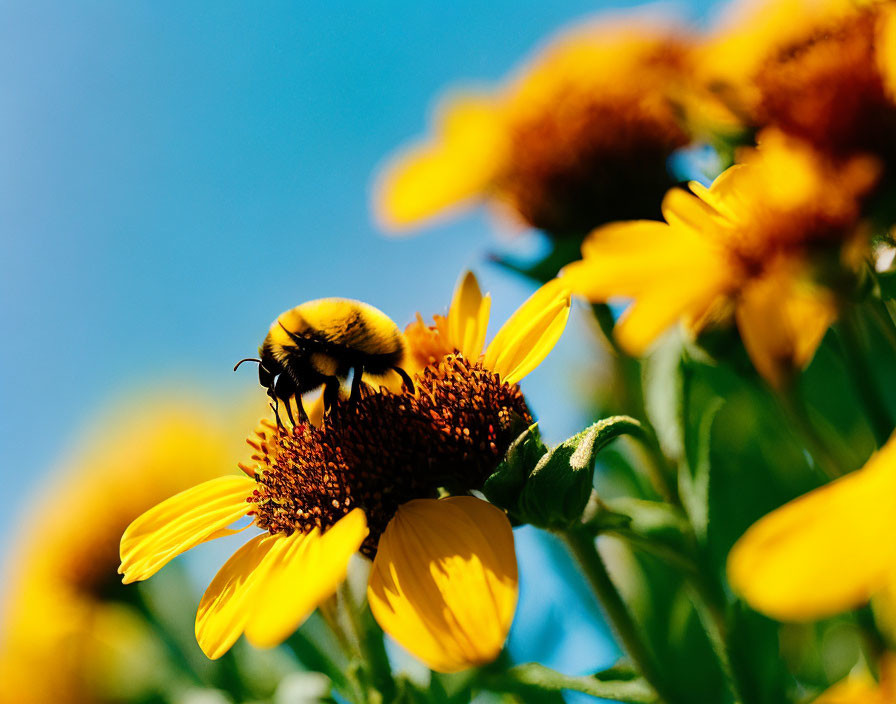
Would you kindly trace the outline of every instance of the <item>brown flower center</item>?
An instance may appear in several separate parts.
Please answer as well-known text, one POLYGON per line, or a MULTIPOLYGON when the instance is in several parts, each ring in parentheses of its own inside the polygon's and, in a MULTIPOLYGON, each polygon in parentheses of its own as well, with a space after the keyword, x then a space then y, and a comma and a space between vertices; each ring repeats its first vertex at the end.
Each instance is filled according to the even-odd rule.
POLYGON ((761 95, 757 117, 759 124, 774 124, 823 148, 842 153, 853 150, 873 150, 892 160, 896 151, 896 107, 887 96, 875 53, 878 48, 878 13, 873 9, 865 9, 830 26, 819 27, 816 32, 802 41, 783 48, 765 62, 755 79, 761 95))
MULTIPOLYGON (((674 184, 665 165, 672 152, 690 141, 682 125, 678 108, 670 101, 668 89, 682 62, 681 49, 674 43, 660 44, 614 86, 556 77, 556 84, 536 106, 520 110, 511 123, 511 158, 506 172, 498 184, 498 191, 527 223, 555 234, 582 234, 607 221, 659 217, 662 195, 674 184)), ((613 66, 594 66, 595 75, 614 70, 613 66)))
POLYGON ((336 401, 319 428, 306 425, 287 430, 268 424, 255 441, 258 486, 251 498, 256 524, 272 533, 308 532, 316 527, 325 530, 354 508, 363 508, 371 531, 361 551, 373 557, 379 537, 400 505, 415 498, 435 498, 443 487, 457 494, 478 488, 496 467, 522 425, 531 423, 531 416, 518 386, 505 384, 498 376, 457 354, 426 368, 416 380, 417 395, 364 388, 357 399, 336 401))

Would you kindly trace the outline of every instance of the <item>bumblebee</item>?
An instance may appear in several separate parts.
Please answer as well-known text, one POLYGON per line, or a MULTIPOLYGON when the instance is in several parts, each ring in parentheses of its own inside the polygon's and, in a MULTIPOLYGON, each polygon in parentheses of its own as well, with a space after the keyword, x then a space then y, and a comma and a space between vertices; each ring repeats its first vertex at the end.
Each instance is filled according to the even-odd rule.
POLYGON ((234 369, 247 360, 259 363, 259 382, 266 388, 279 423, 278 402, 284 401, 289 420, 296 425, 289 399, 295 396, 300 422, 308 420, 301 400, 302 394, 324 386, 324 408, 328 410, 337 399, 341 385, 352 374, 351 398, 357 398, 363 374, 382 375, 394 369, 409 388, 414 389, 411 380, 401 367, 406 347, 403 334, 393 321, 377 308, 355 300, 340 298, 325 298, 307 302, 280 314, 272 324, 259 349, 259 359, 251 358, 239 361, 234 369))

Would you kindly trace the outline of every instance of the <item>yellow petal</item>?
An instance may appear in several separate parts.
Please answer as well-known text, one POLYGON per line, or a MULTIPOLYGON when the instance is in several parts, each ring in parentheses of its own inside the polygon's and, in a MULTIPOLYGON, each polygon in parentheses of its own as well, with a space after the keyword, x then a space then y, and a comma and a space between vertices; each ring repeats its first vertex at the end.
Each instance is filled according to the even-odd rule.
POLYGON ((368 597, 373 614, 384 630, 406 649, 435 671, 452 672, 492 661, 501 651, 512 621, 518 594, 517 570, 512 531, 506 516, 497 508, 475 497, 454 497, 440 500, 432 499, 415 500, 401 506, 381 537, 370 578, 368 597))
MULTIPOLYGON (((667 223, 674 229, 687 229, 704 236, 720 228, 728 228, 729 224, 726 218, 721 215, 715 207, 702 199, 680 188, 673 188, 668 191, 662 203, 662 212, 667 223)), ((720 201, 726 203, 726 198, 720 197, 713 200, 714 204, 720 201)), ((715 193, 711 188, 708 193, 715 193)))
POLYGON ((245 628, 247 639, 257 647, 273 647, 281 643, 300 626, 317 606, 332 595, 344 580, 350 558, 360 547, 368 532, 365 515, 360 509, 355 509, 337 522, 322 535, 316 529, 307 534, 295 533, 283 540, 284 549, 265 561, 265 579, 253 592, 254 607, 245 628))
POLYGON ((743 221, 743 212, 749 212, 748 208, 742 207, 749 201, 749 196, 745 196, 741 189, 744 165, 738 164, 727 169, 715 179, 709 189, 698 182, 693 181, 689 183, 690 190, 701 200, 721 215, 732 224, 740 225, 743 221))
POLYGON ((503 168, 506 159, 507 139, 498 107, 493 100, 484 96, 466 95, 456 97, 445 104, 437 115, 435 137, 409 148, 388 164, 379 176, 374 195, 374 206, 379 223, 388 230, 401 230, 430 219, 453 207, 482 196, 503 168))
POLYGON ((602 226, 590 234, 583 245, 583 260, 569 265, 563 269, 561 277, 573 291, 593 302, 604 302, 613 297, 636 298, 644 292, 654 288, 670 289, 666 279, 682 277, 688 279, 695 275, 702 279, 704 270, 712 274, 726 265, 722 252, 704 235, 686 227, 673 228, 664 223, 653 221, 632 221, 602 226))
POLYGON ((799 272, 791 267, 784 265, 772 268, 759 279, 754 279, 742 289, 736 308, 736 318, 743 342, 757 370, 774 386, 779 387, 786 383, 794 371, 801 369, 810 362, 817 348, 836 315, 836 306, 832 296, 821 289, 798 279, 799 272))
POLYGON ((505 323, 488 346, 482 363, 484 367, 496 373, 508 384, 517 383, 540 364, 559 340, 568 319, 571 302, 569 287, 563 279, 555 279, 540 287, 505 323))
POLYGON ((255 486, 254 480, 243 476, 227 476, 214 479, 182 492, 157 505, 133 521, 122 536, 120 547, 121 565, 119 569, 125 583, 147 579, 176 556, 203 542, 235 532, 227 530, 228 526, 246 515, 252 506, 247 501, 255 486))
POLYGON ((881 679, 877 683, 867 670, 863 669, 856 673, 851 674, 844 680, 827 690, 814 700, 814 704, 892 704, 896 699, 896 654, 886 651, 881 657, 878 667, 881 679))
POLYGON ((621 318, 615 329, 615 337, 623 349, 629 354, 635 356, 644 355, 655 339, 675 322, 682 319, 700 319, 719 298, 724 295, 728 282, 727 271, 723 268, 708 270, 692 263, 677 270, 667 272, 662 286, 656 285, 643 292, 621 318))
POLYGON ((896 442, 892 438, 862 469, 801 497, 774 511, 754 524, 736 544, 729 555, 728 572, 731 585, 754 608, 779 620, 812 620, 826 617, 861 605, 883 586, 896 561, 896 541, 892 540, 896 519, 896 442))
POLYGON ((229 650, 242 633, 257 598, 256 593, 268 573, 269 558, 283 553, 287 546, 286 536, 263 534, 255 537, 236 552, 219 571, 203 595, 198 608, 195 627, 197 642, 208 658, 217 659, 229 650))
POLYGON ((467 271, 456 288, 448 316, 448 333, 449 343, 463 354, 469 360, 478 361, 484 345, 489 317, 490 305, 490 296, 483 296, 474 273, 467 271))
POLYGON ((698 320, 736 284, 737 277, 723 251, 715 243, 713 237, 725 225, 723 218, 701 200, 677 188, 668 193, 664 202, 664 212, 671 224, 652 221, 635 221, 609 224, 593 231, 583 245, 583 259, 564 268, 561 277, 573 291, 593 302, 604 302, 613 298, 634 298, 634 302, 617 325, 616 337, 622 347, 631 355, 642 355, 661 333, 680 319, 698 320))

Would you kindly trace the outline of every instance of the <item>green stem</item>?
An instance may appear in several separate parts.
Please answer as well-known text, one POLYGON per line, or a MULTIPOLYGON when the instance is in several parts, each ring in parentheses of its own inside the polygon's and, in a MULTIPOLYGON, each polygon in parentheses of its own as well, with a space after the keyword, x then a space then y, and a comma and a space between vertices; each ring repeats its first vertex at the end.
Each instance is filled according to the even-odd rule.
POLYGON ((692 557, 669 546, 656 543, 624 529, 614 529, 603 533, 609 535, 615 535, 629 543, 635 549, 639 549, 652 554, 668 564, 674 565, 687 581, 692 602, 712 648, 717 657, 729 690, 736 702, 744 701, 731 664, 724 611, 724 600, 707 580, 692 557))
POLYGON ((503 691, 514 690, 520 693, 519 701, 527 701, 526 692, 548 692, 575 691, 618 702, 627 702, 631 704, 653 704, 657 702, 657 696, 643 680, 605 680, 592 676, 568 676, 537 663, 529 663, 514 667, 501 675, 486 679, 486 686, 493 691, 503 691))
POLYGON ((125 590, 126 600, 140 612, 153 630, 156 636, 168 654, 171 662, 194 684, 204 686, 211 684, 200 673, 195 666, 194 661, 181 642, 174 637, 162 621, 147 596, 143 584, 125 590))
POLYGON ((369 676, 370 682, 385 702, 395 701, 397 689, 383 639, 383 634, 367 608, 359 615, 356 601, 347 580, 340 586, 339 595, 353 633, 358 642, 363 666, 369 676))
POLYGON ((846 366, 852 378, 858 395, 863 405, 878 447, 882 447, 889 437, 894 427, 893 417, 886 405, 877 385, 871 374, 864 349, 860 324, 854 310, 848 310, 843 314, 839 328, 841 345, 846 366))
POLYGON ((696 570, 687 575, 688 585, 692 594, 692 602, 706 633, 708 639, 716 655, 725 678, 727 687, 734 698, 735 702, 745 702, 741 688, 731 663, 727 626, 724 613, 724 605, 718 595, 718 590, 708 582, 701 571, 696 570))
MULTIPOLYGON (((341 651, 350 664, 353 662, 357 663, 361 656, 358 642, 352 643, 339 622, 337 601, 335 596, 319 605, 318 610, 329 631, 333 634, 341 651)), ((368 702, 369 697, 365 687, 361 683, 357 672, 351 667, 347 667, 344 672, 348 691, 353 695, 347 698, 361 704, 368 702)))
POLYGON ((674 479, 674 470, 669 463, 657 440, 656 433, 649 421, 644 401, 640 361, 630 355, 620 347, 614 336, 615 319, 609 306, 604 303, 593 303, 592 312, 600 330, 612 353, 617 372, 614 376, 616 383, 615 411, 635 417, 642 425, 642 433, 639 437, 642 443, 649 480, 659 495, 668 502, 678 505, 676 481, 674 479))
POLYGON ((326 674, 337 688, 346 691, 350 689, 350 685, 344 673, 335 661, 331 658, 308 637, 300 630, 296 631, 285 641, 285 645, 292 651, 296 658, 306 669, 326 674))
POLYGON ((652 654, 648 649, 637 626, 615 586, 597 549, 593 537, 584 527, 574 527, 561 534, 571 552, 579 563, 585 576, 602 606, 612 627, 626 652, 647 682, 653 687, 663 702, 675 702, 675 697, 670 697, 664 680, 660 675, 652 654))
POLYGON ((788 420, 791 428, 797 432, 800 441, 805 447, 814 461, 814 465, 824 474, 824 479, 835 479, 844 473, 840 463, 829 448, 825 440, 820 436, 810 418, 804 402, 795 384, 777 390, 773 397, 788 420))
POLYGON ((654 488, 663 500, 675 506, 681 507, 680 499, 670 466, 660 446, 652 426, 642 421, 639 432, 632 434, 638 439, 643 450, 648 476, 654 488))
POLYGON ((878 328, 887 341, 893 353, 896 354, 896 322, 893 317, 893 309, 887 304, 892 303, 872 299, 867 302, 866 307, 877 324, 878 328))

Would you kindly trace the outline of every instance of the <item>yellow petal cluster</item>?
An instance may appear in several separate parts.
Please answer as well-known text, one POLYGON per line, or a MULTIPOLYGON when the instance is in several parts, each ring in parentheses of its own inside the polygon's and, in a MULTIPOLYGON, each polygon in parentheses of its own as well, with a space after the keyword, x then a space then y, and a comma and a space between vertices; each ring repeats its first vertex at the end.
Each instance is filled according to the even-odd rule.
POLYGON ((566 281, 553 280, 542 286, 520 306, 502 326, 483 353, 489 319, 490 297, 483 294, 473 272, 466 272, 458 283, 447 316, 434 316, 435 326, 427 326, 421 317, 407 327, 405 332, 409 347, 409 357, 416 362, 415 372, 445 356, 458 352, 496 374, 508 384, 516 384, 541 364, 559 340, 568 320, 571 304, 571 293, 566 281))
POLYGON ((666 222, 642 221, 610 224, 594 231, 582 246, 583 259, 565 268, 562 278, 572 289, 594 302, 617 298, 634 300, 617 327, 618 342, 632 354, 643 354, 652 342, 677 320, 697 329, 721 309, 733 308, 739 330, 756 368, 774 385, 785 384, 794 370, 806 365, 836 313, 836 297, 824 282, 814 278, 814 257, 827 256, 847 267, 845 252, 866 235, 861 222, 862 197, 873 187, 879 171, 874 159, 858 157, 833 162, 806 145, 774 132, 761 134, 759 148, 743 153, 739 164, 728 169, 708 188, 691 182, 691 193, 675 188, 666 194, 662 210, 666 222))

